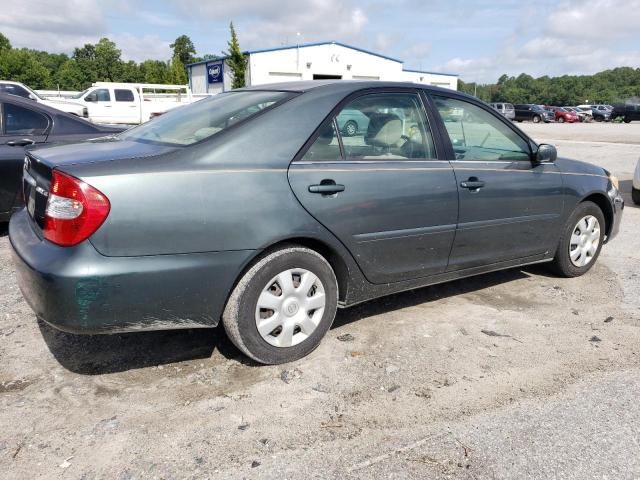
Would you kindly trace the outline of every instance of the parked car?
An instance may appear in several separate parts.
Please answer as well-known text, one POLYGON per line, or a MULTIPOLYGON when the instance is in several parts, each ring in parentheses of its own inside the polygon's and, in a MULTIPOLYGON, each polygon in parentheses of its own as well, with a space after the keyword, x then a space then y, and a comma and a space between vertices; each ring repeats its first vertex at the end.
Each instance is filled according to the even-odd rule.
POLYGON ((172 109, 191 103, 200 99, 193 97, 188 86, 180 85, 135 84, 130 83, 96 82, 90 87, 69 100, 87 108, 89 118, 93 123, 133 125, 145 122, 172 109), (155 90, 168 91, 173 93, 153 94, 155 90))
POLYGON ((549 109, 550 111, 554 112, 554 117, 557 122, 562 123, 572 123, 580 121, 578 115, 574 112, 570 110, 560 107, 554 106, 550 106, 549 109))
POLYGON ((606 122, 610 121, 611 117, 611 109, 609 109, 607 105, 603 105, 579 105, 578 108, 590 110, 593 120, 600 122, 604 121, 606 122))
POLYGON ((85 139, 119 133, 123 129, 96 126, 78 117, 30 100, 18 96, 0 93, 0 222, 7 222, 13 212, 22 207, 21 180, 26 146, 57 142, 75 142, 85 139))
POLYGON ((555 116, 553 112, 546 111, 543 107, 533 104, 514 104, 515 114, 515 121, 519 122, 526 121, 532 121, 535 123, 543 122, 547 123, 554 120, 555 116))
POLYGON ((19 82, 1 80, 0 83, 0 93, 4 93, 18 96, 35 101, 35 102, 52 107, 67 113, 73 114, 80 117, 87 117, 88 113, 87 109, 77 103, 70 101, 51 99, 47 99, 41 96, 25 85, 19 82))
POLYGON ((577 107, 569 107, 565 106, 564 109, 574 112, 578 117, 580 122, 588 122, 592 120, 591 113, 587 111, 585 111, 577 107))
POLYGON ((272 364, 296 360, 314 350, 330 327, 337 309, 381 296, 500 269, 548 261, 558 274, 569 277, 585 274, 595 263, 603 245, 617 234, 624 205, 615 177, 596 165, 558 158, 554 146, 538 144, 488 105, 464 93, 423 85, 367 81, 288 82, 235 90, 167 113, 105 142, 37 148, 27 153, 23 186, 29 207, 12 216, 9 232, 19 284, 26 299, 39 318, 63 330, 85 333, 216 326, 221 320, 232 342, 257 362, 272 364), (341 111, 358 110, 370 120, 366 130, 346 140, 336 124, 341 111), (400 117, 417 122, 411 135, 404 134, 400 117), (463 111, 457 122, 445 122, 441 112, 463 111))
POLYGON ((632 121, 640 120, 640 104, 626 103, 628 104, 621 104, 614 106, 614 107, 611 113, 611 120, 615 120, 617 118, 622 118, 625 123, 629 123, 632 121))
POLYGON ((367 130, 369 122, 369 118, 365 114, 358 110, 351 109, 349 110, 343 110, 337 118, 338 127, 343 135, 348 137, 352 137, 363 131, 367 130))
POLYGON ((490 106, 495 109, 503 115, 510 120, 515 120, 515 110, 513 104, 509 103, 490 103, 490 106))
POLYGON ((640 159, 639 159, 635 169, 634 175, 632 183, 632 199, 635 204, 640 205, 640 159))

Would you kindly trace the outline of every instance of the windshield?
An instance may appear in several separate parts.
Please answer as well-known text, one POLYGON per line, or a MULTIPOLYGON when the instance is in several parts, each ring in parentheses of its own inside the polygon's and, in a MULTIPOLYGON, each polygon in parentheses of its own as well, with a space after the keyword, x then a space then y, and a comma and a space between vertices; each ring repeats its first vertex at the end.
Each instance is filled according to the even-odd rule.
POLYGON ((177 108, 144 124, 129 130, 120 135, 120 138, 130 140, 143 140, 178 145, 190 145, 205 139, 239 122, 255 115, 266 108, 290 98, 296 94, 289 92, 263 91, 242 91, 218 94, 214 97, 199 101, 193 104, 177 108))
POLYGON ((81 92, 77 94, 70 97, 69 98, 77 99, 80 98, 86 94, 84 93, 87 93, 89 89, 86 89, 81 92))

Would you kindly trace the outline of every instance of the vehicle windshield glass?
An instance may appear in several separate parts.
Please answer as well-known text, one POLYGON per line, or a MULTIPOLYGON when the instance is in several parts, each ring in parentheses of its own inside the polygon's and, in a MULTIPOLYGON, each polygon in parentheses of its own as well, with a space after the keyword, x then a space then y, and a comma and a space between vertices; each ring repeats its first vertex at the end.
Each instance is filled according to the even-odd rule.
POLYGON ((232 92, 220 94, 210 98, 198 101, 193 104, 177 108, 144 124, 124 132, 118 137, 129 140, 139 140, 164 143, 175 145, 190 145, 205 139, 243 120, 250 118, 268 107, 291 98, 296 94, 289 92, 265 91, 244 91, 242 92, 232 92))
POLYGON ((70 97, 68 98, 73 98, 75 99, 83 97, 88 91, 90 89, 86 89, 81 92, 70 97))

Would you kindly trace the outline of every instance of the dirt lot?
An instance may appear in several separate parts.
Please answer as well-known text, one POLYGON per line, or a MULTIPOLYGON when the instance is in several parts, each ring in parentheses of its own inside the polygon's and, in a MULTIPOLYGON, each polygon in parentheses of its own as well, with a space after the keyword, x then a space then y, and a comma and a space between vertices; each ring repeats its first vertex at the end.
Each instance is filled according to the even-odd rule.
POLYGON ((535 139, 557 144, 560 154, 601 164, 620 177, 628 201, 620 236, 605 247, 598 263, 588 275, 573 280, 556 278, 540 267, 511 270, 393 296, 341 311, 322 346, 306 359, 283 367, 264 367, 249 363, 230 345, 221 329, 87 337, 66 335, 37 322, 16 287, 6 231, 0 237, 0 472, 4 478, 134 479, 237 478, 640 478, 640 209, 630 204, 630 177, 640 153, 640 123, 625 125, 522 125, 535 139))

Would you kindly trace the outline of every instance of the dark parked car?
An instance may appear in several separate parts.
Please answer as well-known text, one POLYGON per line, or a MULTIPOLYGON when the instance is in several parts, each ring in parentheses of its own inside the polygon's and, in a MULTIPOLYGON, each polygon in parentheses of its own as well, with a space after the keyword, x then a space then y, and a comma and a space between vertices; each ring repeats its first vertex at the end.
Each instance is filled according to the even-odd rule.
POLYGON ((531 121, 535 123, 538 123, 542 121, 546 123, 553 121, 555 117, 555 113, 545 110, 542 106, 533 104, 514 104, 515 114, 515 121, 519 122, 526 121, 531 121))
POLYGON ((406 83, 325 81, 287 83, 236 90, 177 109, 121 134, 112 141, 40 148, 27 154, 24 187, 29 206, 12 217, 9 230, 19 282, 25 298, 39 317, 62 330, 85 333, 216 326, 221 320, 235 346, 260 363, 280 363, 297 359, 313 351, 331 325, 337 310, 380 296, 491 271, 546 261, 560 274, 572 278, 591 269, 604 243, 617 234, 624 204, 615 178, 598 166, 557 157, 553 145, 539 145, 485 103, 456 91, 406 83), (366 131, 344 138, 336 120, 344 110, 358 110, 369 119, 366 131), (444 122, 441 113, 462 112, 457 121, 444 122))
POLYGON ((75 116, 47 106, 14 95, 0 94, 0 222, 8 221, 12 213, 22 206, 21 180, 26 147, 35 144, 58 142, 77 142, 81 140, 122 132, 121 128, 116 129, 94 125, 75 116))
POLYGON ((640 104, 626 103, 628 104, 619 104, 614 106, 611 115, 611 120, 618 118, 622 118, 625 123, 629 123, 632 121, 640 120, 640 104))

